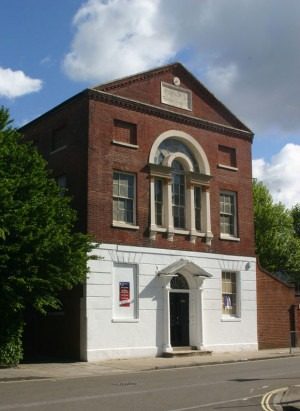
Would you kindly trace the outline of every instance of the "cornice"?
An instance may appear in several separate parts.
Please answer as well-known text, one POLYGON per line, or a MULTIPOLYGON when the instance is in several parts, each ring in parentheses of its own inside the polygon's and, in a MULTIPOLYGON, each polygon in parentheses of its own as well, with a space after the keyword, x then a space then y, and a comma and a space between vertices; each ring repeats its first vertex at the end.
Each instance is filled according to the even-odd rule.
POLYGON ((98 91, 102 91, 107 92, 110 90, 118 89, 118 88, 130 85, 134 83, 143 81, 153 77, 157 76, 157 74, 160 74, 171 71, 172 68, 178 65, 177 63, 174 64, 162 67, 158 69, 154 69, 147 72, 141 73, 135 74, 137 75, 127 77, 123 79, 115 80, 113 82, 98 86, 92 89, 94 89, 98 91))
POLYGON ((239 137, 252 142, 253 140, 253 133, 248 131, 202 119, 197 117, 187 115, 139 101, 119 96, 103 91, 92 89, 87 89, 88 97, 94 100, 121 107, 133 111, 141 112, 150 115, 173 121, 179 123, 211 131, 213 131, 228 135, 239 137))

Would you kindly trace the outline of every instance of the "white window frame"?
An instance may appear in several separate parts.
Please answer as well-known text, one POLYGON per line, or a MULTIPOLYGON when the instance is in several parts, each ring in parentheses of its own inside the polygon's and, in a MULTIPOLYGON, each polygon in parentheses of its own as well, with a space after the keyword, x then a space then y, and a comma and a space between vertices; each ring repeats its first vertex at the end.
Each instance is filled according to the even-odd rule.
POLYGON ((206 155, 200 144, 190 135, 182 131, 176 130, 168 130, 160 135, 153 144, 149 155, 150 177, 150 239, 155 240, 158 232, 166 233, 169 241, 173 241, 175 234, 184 235, 189 235, 191 243, 195 243, 197 237, 204 237, 207 245, 211 245, 213 235, 211 229, 210 198, 209 183, 211 176, 209 163, 206 155), (184 166, 186 174, 186 229, 174 229, 172 207, 172 175, 171 164, 174 159, 179 160, 184 166), (179 141, 186 146, 192 153, 200 171, 202 178, 195 177, 198 172, 195 172, 193 164, 189 157, 181 152, 172 152, 164 158, 161 164, 156 163, 157 150, 164 140, 169 138, 173 138, 179 141), (162 179, 164 183, 163 198, 163 206, 164 210, 163 215, 163 226, 156 225, 155 206, 155 178, 162 179), (195 211, 194 187, 201 187, 201 230, 196 230, 195 211))
POLYGON ((112 323, 130 323, 139 322, 139 282, 138 267, 136 264, 120 263, 113 263, 113 281, 112 288, 113 286, 112 295, 112 323), (126 304, 123 307, 120 295, 120 283, 125 282, 129 284, 129 290, 130 296, 129 300, 123 302, 126 304))
POLYGON ((237 218, 237 193, 233 191, 224 190, 220 192, 219 199, 219 207, 220 213, 219 211, 220 221, 220 238, 223 239, 239 241, 238 233, 237 218), (233 231, 229 233, 222 231, 222 222, 221 220, 223 215, 228 216, 232 216, 233 218, 233 231), (227 212, 223 210, 222 211, 221 202, 221 197, 224 196, 229 197, 233 199, 232 206, 233 204, 233 213, 227 212))
POLYGON ((115 227, 136 229, 140 228, 136 225, 136 175, 133 173, 125 172, 118 170, 114 170, 113 173, 113 184, 114 182, 114 176, 115 174, 122 175, 127 175, 133 177, 133 199, 114 194, 114 188, 113 191, 112 196, 113 202, 112 206, 113 210, 112 209, 113 215, 113 221, 112 225, 115 227), (123 220, 115 220, 114 217, 114 200, 120 198, 126 199, 132 201, 132 206, 133 220, 134 221, 130 222, 123 220))
POLYGON ((155 213, 155 223, 157 226, 158 227, 163 227, 164 225, 165 218, 164 217, 164 196, 165 198, 164 191, 164 180, 161 178, 155 178, 154 181, 154 193, 155 213), (157 181, 161 183, 161 200, 159 201, 157 201, 157 193, 156 189, 157 185, 157 181), (157 206, 160 205, 161 207, 161 224, 158 223, 157 212, 157 206))
POLYGON ((175 230, 185 230, 187 227, 187 210, 188 212, 187 205, 188 199, 187 192, 187 188, 186 173, 184 172, 184 168, 181 162, 175 158, 172 163, 172 211, 173 225, 175 230), (175 216, 174 209, 176 209, 179 214, 178 218, 179 222, 183 219, 183 226, 178 225, 177 227, 175 224, 175 216), (180 165, 181 169, 179 170, 173 168, 174 161, 176 161, 180 165), (181 195, 181 187, 183 187, 183 195, 181 195), (178 191, 177 195, 175 191, 176 187, 178 191), (183 204, 180 198, 180 197, 183 197, 183 204), (176 181, 179 177, 180 182, 176 181), (175 200, 178 195, 178 201, 175 200), (183 212, 183 216, 181 216, 181 212, 183 212))
MULTIPOLYGON (((222 319, 226 321, 234 320, 239 321, 241 318, 241 291, 240 276, 240 272, 229 270, 223 270, 221 273, 221 305, 222 319), (223 275, 226 274, 235 275, 235 313, 231 313, 229 309, 227 313, 225 308, 225 311, 224 309, 224 302, 225 294, 229 294, 231 293, 226 292, 228 293, 223 292, 223 275)), ((232 304, 232 296, 230 295, 231 301, 232 304)))
POLYGON ((151 180, 151 222, 152 220, 151 229, 152 233, 154 233, 153 238, 156 236, 156 232, 167 232, 169 240, 173 242, 174 234, 190 235, 191 242, 195 243, 196 237, 204 237, 208 234, 205 231, 210 224, 209 199, 209 192, 203 189, 203 187, 199 184, 191 183, 188 178, 189 173, 193 172, 193 165, 188 157, 184 154, 179 152, 168 155, 165 160, 164 165, 169 171, 169 174, 164 176, 154 176, 151 180), (172 190, 173 184, 173 180, 172 176, 173 172, 172 165, 173 161, 178 161, 182 166, 184 170, 185 190, 185 227, 180 228, 174 226, 173 203, 173 194, 172 190), (155 190, 155 181, 160 179, 163 183, 163 226, 157 225, 156 217, 155 190), (200 230, 196 230, 196 218, 195 197, 194 195, 196 187, 201 190, 200 218, 201 224, 200 230), (209 219, 209 224, 207 222, 207 227, 205 225, 206 215, 209 219))

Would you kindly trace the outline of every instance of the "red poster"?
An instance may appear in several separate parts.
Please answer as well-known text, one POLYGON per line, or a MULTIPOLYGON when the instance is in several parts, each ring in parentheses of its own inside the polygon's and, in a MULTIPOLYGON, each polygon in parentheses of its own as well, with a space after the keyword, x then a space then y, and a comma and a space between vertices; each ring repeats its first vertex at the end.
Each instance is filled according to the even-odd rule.
POLYGON ((128 282, 119 282, 119 298, 120 306, 123 307, 130 307, 130 283, 128 282))

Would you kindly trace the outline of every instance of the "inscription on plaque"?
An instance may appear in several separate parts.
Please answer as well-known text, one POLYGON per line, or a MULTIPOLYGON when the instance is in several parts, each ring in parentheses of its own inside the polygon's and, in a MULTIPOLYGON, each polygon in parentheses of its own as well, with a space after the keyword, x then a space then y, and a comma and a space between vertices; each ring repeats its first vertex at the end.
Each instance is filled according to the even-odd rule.
POLYGON ((191 91, 180 87, 174 86, 174 85, 162 82, 161 85, 161 102, 168 105, 187 110, 192 110, 192 96, 191 91))

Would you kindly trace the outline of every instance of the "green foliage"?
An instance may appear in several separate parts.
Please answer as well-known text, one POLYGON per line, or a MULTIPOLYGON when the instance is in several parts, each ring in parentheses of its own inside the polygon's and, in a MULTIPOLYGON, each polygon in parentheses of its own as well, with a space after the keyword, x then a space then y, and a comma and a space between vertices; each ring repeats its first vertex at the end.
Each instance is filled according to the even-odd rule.
MULTIPOLYGON (((1 107, 0 112, 0 316, 7 312, 11 313, 10 317, 14 318, 16 314, 24 312, 25 308, 32 306, 39 312, 44 313, 50 308, 57 308, 60 304, 58 297, 60 290, 69 289, 82 281, 86 278, 88 253, 91 249, 91 242, 86 235, 79 233, 74 233, 74 226, 76 219, 75 213, 70 206, 70 199, 65 196, 61 196, 61 192, 55 181, 49 177, 46 163, 31 144, 26 143, 16 129, 12 127, 8 111, 1 107)), ((4 332, 0 321, 0 335, 4 332)), ((15 341, 19 338, 13 333, 15 341)))
POLYGON ((295 235, 299 238, 300 238, 300 203, 297 203, 291 210, 291 214, 293 219, 293 223, 295 235))
POLYGON ((259 257, 260 262, 263 267, 271 272, 284 274, 291 279, 300 275, 300 243, 299 239, 295 234, 293 213, 289 210, 285 208, 283 204, 279 203, 274 203, 270 194, 267 188, 262 182, 254 181, 253 185, 254 205, 255 238, 256 242, 256 252, 259 257))
POLYGON ((0 366, 4 366, 9 367, 15 366, 19 363, 23 356, 22 342, 23 322, 18 318, 14 318, 10 316, 5 319, 10 320, 5 323, 5 328, 3 322, 0 328, 1 332, 0 339, 0 366))

